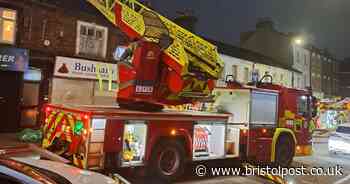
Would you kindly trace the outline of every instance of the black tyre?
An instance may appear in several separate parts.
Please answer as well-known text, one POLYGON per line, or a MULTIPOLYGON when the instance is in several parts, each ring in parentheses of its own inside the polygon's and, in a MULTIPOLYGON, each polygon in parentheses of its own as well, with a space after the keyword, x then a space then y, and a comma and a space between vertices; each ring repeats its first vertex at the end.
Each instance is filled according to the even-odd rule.
POLYGON ((152 153, 151 163, 150 167, 151 166, 150 170, 152 175, 153 175, 161 180, 168 181, 173 181, 183 175, 185 168, 185 156, 186 158, 184 147, 182 144, 177 141, 173 140, 169 140, 171 141, 164 141, 157 145, 152 153))
POLYGON ((293 138, 289 135, 284 134, 286 135, 281 135, 278 139, 277 143, 276 143, 275 162, 276 165, 279 166, 283 167, 287 167, 292 163, 294 155, 295 155, 295 143, 293 138))

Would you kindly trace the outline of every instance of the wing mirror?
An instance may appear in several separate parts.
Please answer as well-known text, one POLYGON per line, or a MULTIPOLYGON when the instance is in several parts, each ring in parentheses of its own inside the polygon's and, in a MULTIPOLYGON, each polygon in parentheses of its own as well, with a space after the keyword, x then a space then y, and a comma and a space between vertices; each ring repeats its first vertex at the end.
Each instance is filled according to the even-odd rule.
POLYGON ((122 61, 129 57, 131 53, 129 48, 125 46, 117 46, 117 47, 114 52, 113 54, 113 58, 117 61, 122 61))

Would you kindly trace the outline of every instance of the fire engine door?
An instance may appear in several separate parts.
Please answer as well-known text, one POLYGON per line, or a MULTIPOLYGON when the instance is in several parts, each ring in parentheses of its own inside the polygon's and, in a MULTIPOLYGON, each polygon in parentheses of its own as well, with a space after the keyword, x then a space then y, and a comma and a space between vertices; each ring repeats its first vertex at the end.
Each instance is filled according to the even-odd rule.
POLYGON ((268 134, 268 130, 273 128, 277 126, 278 106, 278 94, 273 92, 265 92, 252 90, 251 94, 250 107, 250 113, 248 126, 247 145, 246 149, 247 149, 247 157, 254 156, 261 156, 267 159, 270 154, 271 149, 271 141, 266 141, 269 139, 259 139, 265 137, 272 137, 268 134))

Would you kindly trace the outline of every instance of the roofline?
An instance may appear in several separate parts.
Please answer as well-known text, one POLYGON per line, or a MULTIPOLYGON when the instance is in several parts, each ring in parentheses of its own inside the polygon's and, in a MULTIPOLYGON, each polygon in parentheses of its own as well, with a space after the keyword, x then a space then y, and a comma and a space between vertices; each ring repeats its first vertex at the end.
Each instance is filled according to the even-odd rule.
POLYGON ((295 69, 290 66, 291 67, 285 66, 284 66, 278 62, 274 59, 265 55, 259 53, 243 48, 239 47, 226 43, 208 38, 204 37, 204 39, 205 39, 213 44, 220 50, 220 45, 224 45, 223 46, 235 49, 252 54, 253 58, 255 54, 255 56, 258 56, 270 61, 274 62, 274 64, 258 61, 256 61, 260 59, 258 59, 254 61, 247 59, 243 57, 240 57, 236 55, 231 54, 228 52, 223 52, 217 51, 221 54, 227 55, 233 57, 245 60, 252 62, 256 64, 262 64, 288 70, 293 72, 302 73, 302 72, 295 69))

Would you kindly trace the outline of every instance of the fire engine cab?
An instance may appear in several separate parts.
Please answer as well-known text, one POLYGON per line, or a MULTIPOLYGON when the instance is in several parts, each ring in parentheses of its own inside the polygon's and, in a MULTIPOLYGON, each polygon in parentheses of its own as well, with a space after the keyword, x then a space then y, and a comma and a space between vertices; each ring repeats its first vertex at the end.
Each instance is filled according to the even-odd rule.
POLYGON ((226 81, 226 87, 219 87, 214 90, 215 101, 214 106, 216 110, 233 114, 229 120, 228 124, 240 127, 240 148, 241 156, 243 156, 248 160, 259 163, 264 162, 273 162, 282 166, 288 166, 295 155, 308 155, 312 153, 311 140, 312 126, 310 125, 313 116, 315 116, 315 109, 316 102, 310 91, 284 87, 272 83, 272 77, 267 75, 254 85, 243 85, 233 81, 226 81), (266 77, 271 77, 270 82, 263 82, 266 77))

